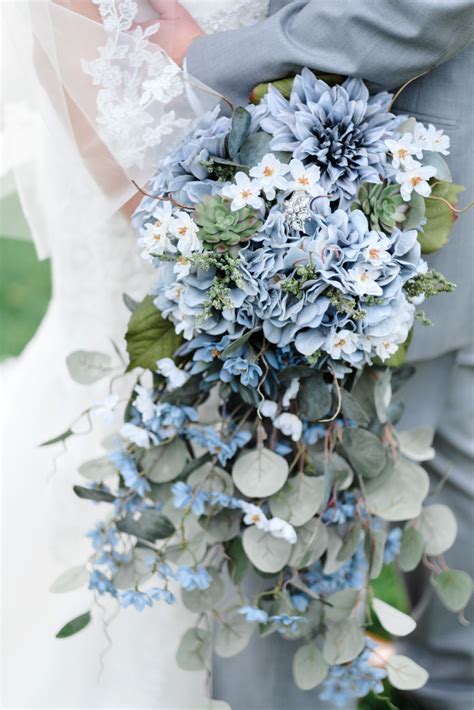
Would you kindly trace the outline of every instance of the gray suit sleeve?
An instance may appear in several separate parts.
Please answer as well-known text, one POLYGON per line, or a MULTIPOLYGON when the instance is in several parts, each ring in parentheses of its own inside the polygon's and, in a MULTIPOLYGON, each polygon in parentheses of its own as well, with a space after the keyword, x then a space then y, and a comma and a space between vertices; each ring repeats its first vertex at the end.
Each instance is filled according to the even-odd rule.
POLYGON ((263 22, 250 27, 199 38, 192 43, 187 58, 187 67, 190 73, 235 101, 244 101, 255 85, 287 76, 306 66, 320 71, 364 78, 376 87, 390 90, 403 84, 406 80, 448 60, 471 42, 473 33, 474 3, 470 0, 299 0, 288 4, 263 22))

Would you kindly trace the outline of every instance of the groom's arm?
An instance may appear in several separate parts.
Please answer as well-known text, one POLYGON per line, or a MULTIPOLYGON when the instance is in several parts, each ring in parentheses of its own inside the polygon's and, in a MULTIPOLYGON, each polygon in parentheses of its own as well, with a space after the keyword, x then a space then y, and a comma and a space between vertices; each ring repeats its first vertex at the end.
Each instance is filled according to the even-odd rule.
POLYGON ((192 43, 187 55, 187 68, 191 74, 233 99, 242 101, 256 84, 288 76, 306 66, 325 72, 360 77, 385 89, 393 89, 413 77, 448 60, 471 42, 473 36, 474 8, 472 0, 298 0, 288 4, 265 21, 251 27, 198 38, 192 43))

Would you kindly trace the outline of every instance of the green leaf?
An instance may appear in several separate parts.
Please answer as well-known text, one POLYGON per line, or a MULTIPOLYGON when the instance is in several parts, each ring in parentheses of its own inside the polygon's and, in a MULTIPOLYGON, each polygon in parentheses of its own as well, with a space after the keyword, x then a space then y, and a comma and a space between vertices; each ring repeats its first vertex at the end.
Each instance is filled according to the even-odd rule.
POLYGON ((234 585, 238 586, 242 581, 245 576, 248 566, 247 558, 240 538, 236 538, 230 542, 229 542, 224 545, 225 551, 228 558, 227 564, 229 575, 234 585))
POLYGON ((256 86, 251 93, 251 102, 256 104, 260 102, 263 97, 268 93, 269 86, 272 86, 276 89, 287 99, 290 97, 294 80, 294 76, 290 77, 268 83, 262 83, 256 86))
POLYGON ((240 604, 223 615, 223 623, 219 623, 215 638, 215 651, 217 655, 224 658, 228 658, 236 655, 243 651, 248 644, 258 625, 254 622, 248 622, 243 615, 239 613, 240 604))
POLYGON ((416 528, 421 534, 425 543, 425 553, 428 555, 441 555, 452 547, 457 535, 457 521, 451 509, 445 505, 441 504, 433 504, 423 508, 418 518, 414 524, 416 528))
POLYGON ((139 302, 134 299, 124 292, 122 295, 122 299, 124 303, 128 310, 132 313, 136 310, 139 304, 139 302))
POLYGON ((458 198, 458 193, 465 189, 463 186, 448 182, 440 182, 433 187, 430 197, 426 198, 426 212, 425 216, 427 221, 423 227, 423 231, 418 234, 418 240, 421 246, 422 252, 426 254, 434 252, 442 248, 448 241, 456 216, 449 206, 438 200, 429 199, 433 197, 442 197, 456 207, 458 198))
POLYGON ((309 566, 322 557, 322 555, 326 552, 328 544, 328 534, 326 526, 317 518, 313 518, 304 525, 296 528, 297 538, 297 542, 293 546, 290 559, 288 563, 291 567, 295 567, 299 569, 309 566))
POLYGON ((372 606, 383 628, 391 634, 397 636, 402 637, 408 635, 413 632, 416 627, 416 623, 413 618, 402 612, 380 599, 374 598, 372 602, 372 606))
POLYGON ((429 675, 427 671, 406 656, 395 654, 387 661, 386 666, 389 681, 392 686, 400 690, 415 690, 424 686, 428 679, 429 675))
POLYGON ((408 207, 409 208, 402 226, 405 231, 417 228, 419 228, 425 215, 426 205, 424 198, 413 190, 408 207))
POLYGON ((191 473, 188 478, 187 483, 195 488, 201 489, 207 492, 222 493, 233 496, 234 488, 231 476, 223 469, 211 462, 207 462, 191 473))
POLYGON ((162 393, 161 401, 171 404, 180 405, 194 405, 198 399, 201 393, 202 375, 198 374, 192 376, 181 386, 169 392, 162 393))
POLYGON ((341 390, 341 411, 345 419, 352 420, 361 427, 365 427, 369 424, 370 418, 359 403, 352 394, 345 390, 341 390))
POLYGON ((244 531, 242 538, 243 547, 246 554, 251 563, 259 570, 266 573, 274 573, 278 572, 288 563, 292 550, 292 545, 283 539, 276 538, 252 525, 244 531))
POLYGON ((182 337, 176 333, 172 322, 163 318, 153 302, 154 296, 148 295, 140 304, 132 314, 128 324, 128 329, 126 334, 127 348, 130 360, 128 371, 138 367, 148 369, 152 371, 156 371, 156 361, 166 357, 172 357, 183 341, 182 337))
POLYGON ((249 131, 251 121, 251 117, 249 113, 245 108, 239 106, 235 108, 232 114, 231 125, 231 129, 227 137, 227 149, 230 156, 234 161, 238 156, 239 150, 249 131))
POLYGON ((458 613, 466 607, 472 593, 473 583, 471 577, 467 572, 459 570, 450 570, 443 570, 432 582, 438 596, 441 601, 448 610, 458 613))
POLYGON ((155 483, 163 483, 171 481, 181 474, 187 463, 190 457, 185 444, 181 439, 175 438, 172 442, 166 445, 156 446, 145 451, 140 461, 141 466, 144 474, 148 479, 155 483))
POLYGON ((79 466, 78 472, 85 478, 96 483, 100 483, 106 478, 111 475, 116 475, 116 470, 114 466, 107 457, 101 457, 85 462, 79 466))
POLYGON ((74 493, 80 498, 90 500, 97 502, 104 502, 111 503, 115 501, 115 497, 107 491, 86 488, 78 485, 73 486, 74 493))
POLYGON ((283 488, 271 497, 269 503, 273 516, 283 519, 292 525, 297 526, 302 526, 312 518, 319 510, 323 502, 324 492, 324 481, 323 477, 306 476, 305 474, 301 473, 287 481, 283 488))
POLYGON ((323 611, 325 622, 328 624, 344 622, 346 620, 350 617, 359 599, 360 594, 360 590, 349 588, 335 592, 327 597, 326 596, 327 605, 324 605, 323 611))
POLYGON ((112 371, 111 363, 111 359, 109 355, 93 351, 86 351, 80 350, 69 354, 66 359, 66 364, 71 378, 77 383, 86 385, 95 383, 112 371))
POLYGON ((387 462, 387 453, 383 444, 377 436, 368 430, 359 428, 345 428, 343 436, 343 447, 352 466, 358 474, 365 478, 373 478, 379 475, 385 467, 387 462))
POLYGON ((378 377, 374 389, 374 402, 377 415, 380 422, 384 424, 388 421, 387 412, 392 397, 391 382, 391 373, 390 368, 386 367, 383 371, 378 373, 378 377))
POLYGON ((341 539, 334 528, 335 526, 327 527, 328 537, 328 545, 325 563, 323 569, 324 574, 328 575, 332 575, 342 566, 343 562, 338 559, 338 556, 343 544, 341 539))
POLYGON ((73 430, 69 429, 59 435, 44 442, 39 445, 40 447, 44 447, 56 444, 57 443, 63 442, 75 434, 73 430))
POLYGON ((201 526, 214 541, 221 542, 225 542, 236 538, 240 530, 242 515, 240 510, 225 509, 210 517, 200 516, 199 523, 201 526))
POLYGON ((232 478, 238 489, 245 495, 252 498, 262 498, 270 496, 280 490, 287 480, 289 469, 288 462, 281 456, 266 448, 261 448, 242 454, 235 463, 232 470, 232 478))
POLYGON ((446 161, 440 153, 432 151, 426 150, 423 153, 423 166, 431 166, 436 168, 437 172, 435 177, 436 181, 445 181, 451 184, 452 180, 452 174, 446 161))
POLYGON ((86 627, 90 623, 91 619, 91 615, 89 611, 75 618, 67 623, 60 629, 56 635, 56 638, 60 639, 69 637, 77 633, 86 627))
POLYGON ((211 633, 204 629, 194 628, 186 631, 181 640, 177 650, 176 659, 178 667, 186 671, 199 671, 207 668, 210 660, 211 640, 211 633))
POLYGON ((403 459, 399 459, 382 485, 378 485, 377 478, 373 481, 369 480, 366 483, 366 498, 369 511, 374 515, 378 515, 386 521, 402 521, 416 518, 420 514, 423 501, 429 492, 429 477, 425 470, 416 464, 403 459))
POLYGON ((244 335, 233 341, 222 351, 221 355, 221 359, 225 359, 232 356, 239 351, 242 347, 256 331, 256 329, 247 331, 244 335))
POLYGON ((344 537, 342 546, 337 555, 337 560, 342 562, 352 557, 359 545, 361 538, 362 528, 359 522, 356 521, 352 526, 344 537))
POLYGON ((416 462, 421 462, 433 459, 435 454, 432 444, 434 436, 434 430, 429 427, 418 427, 412 430, 397 432, 396 434, 400 447, 401 452, 409 459, 416 462))
POLYGON ((240 151, 240 159, 243 165, 248 167, 252 167, 258 164, 267 153, 273 153, 277 159, 283 162, 288 162, 291 157, 291 153, 284 153, 280 151, 272 151, 270 147, 272 136, 266 133, 259 131, 248 136, 242 145, 240 151))
POLYGON ((321 684, 327 676, 329 667, 318 647, 313 642, 299 647, 293 658, 293 676, 296 686, 302 690, 310 690, 321 684))
POLYGON ((398 565, 403 572, 408 572, 414 570, 420 562, 424 551, 424 539, 420 532, 413 526, 409 526, 404 529, 401 540, 400 553, 398 557, 398 565))
POLYGON ((331 665, 338 665, 349 662, 360 654, 364 646, 364 636, 362 630, 357 622, 352 619, 346 620, 342 622, 331 625, 326 633, 323 648, 323 654, 326 661, 331 665))
POLYGON ((89 581, 89 573, 87 569, 84 565, 79 565, 71 568, 62 573, 52 584, 48 590, 52 593, 66 593, 83 587, 89 581))
POLYGON ((130 513, 123 519, 116 522, 117 529, 122 532, 153 543, 155 540, 168 538, 175 533, 175 528, 172 522, 164 515, 155 510, 145 510, 136 521, 130 513))
POLYGON ((318 372, 311 377, 304 378, 301 383, 300 389, 298 393, 298 400, 300 415, 311 421, 316 421, 326 417, 329 413, 331 408, 332 400, 331 392, 324 380, 322 373, 318 372))
POLYGON ((190 611, 197 613, 202 613, 212 611, 217 605, 224 595, 224 583, 217 569, 210 567, 207 570, 213 580, 207 589, 196 589, 191 591, 184 589, 181 591, 183 603, 190 611))
POLYGON ((200 536, 195 536, 192 540, 180 541, 173 545, 167 546, 166 550, 168 559, 172 562, 178 565, 194 566, 203 561, 207 551, 206 535, 203 531, 200 536))
POLYGON ((374 530, 371 534, 367 535, 365 542, 366 546, 366 552, 369 563, 369 579, 375 579, 379 576, 383 566, 383 557, 384 549, 387 537, 385 530, 374 530))

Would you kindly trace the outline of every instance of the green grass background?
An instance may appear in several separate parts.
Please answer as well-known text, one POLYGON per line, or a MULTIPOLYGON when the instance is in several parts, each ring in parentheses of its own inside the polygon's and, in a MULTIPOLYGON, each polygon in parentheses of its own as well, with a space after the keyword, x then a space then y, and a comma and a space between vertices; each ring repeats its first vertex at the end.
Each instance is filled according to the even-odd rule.
MULTIPOLYGON (((34 334, 46 311, 51 294, 51 277, 49 261, 38 262, 33 245, 30 242, 14 239, 7 235, 0 238, 0 359, 19 355, 34 334)), ((404 586, 398 572, 394 566, 390 565, 384 569, 381 575, 373 584, 375 595, 403 611, 408 611, 408 602, 404 586)), ((359 710, 382 710, 388 706, 377 698, 370 697, 359 702, 359 710)), ((409 701, 405 695, 396 696, 392 693, 389 698, 401 710, 416 710, 419 706, 409 701)), ((387 639, 387 634, 375 623, 370 631, 387 639)))

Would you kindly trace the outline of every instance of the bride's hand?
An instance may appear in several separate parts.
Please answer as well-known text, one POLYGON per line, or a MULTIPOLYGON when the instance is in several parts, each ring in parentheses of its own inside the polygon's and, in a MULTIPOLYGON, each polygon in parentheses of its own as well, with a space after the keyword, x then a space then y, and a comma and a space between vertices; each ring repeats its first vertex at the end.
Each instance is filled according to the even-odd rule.
POLYGON ((181 65, 193 40, 204 34, 200 26, 189 13, 184 9, 180 3, 174 0, 149 0, 150 5, 154 8, 158 15, 158 20, 160 24, 160 28, 156 34, 150 37, 150 41, 155 42, 160 45, 173 60, 179 65, 181 65))

